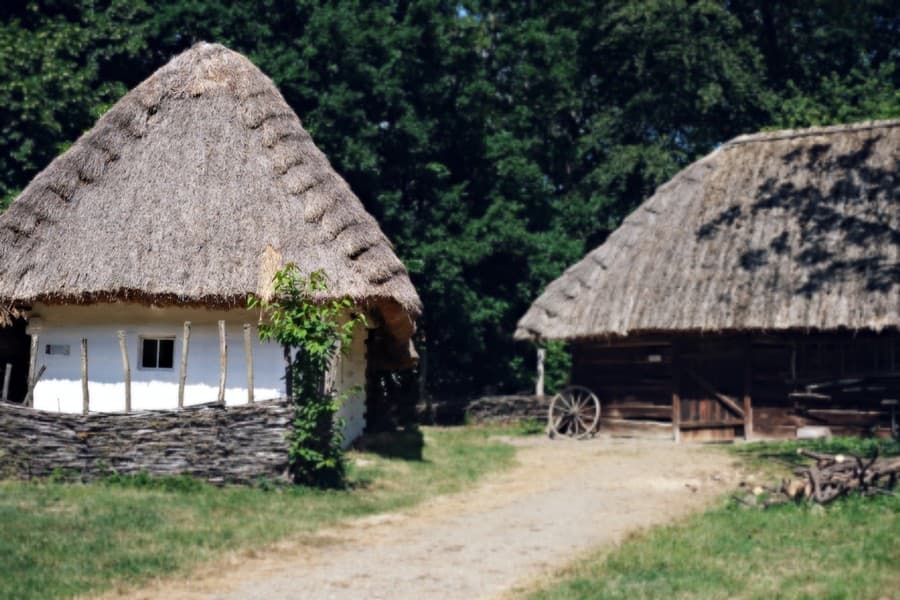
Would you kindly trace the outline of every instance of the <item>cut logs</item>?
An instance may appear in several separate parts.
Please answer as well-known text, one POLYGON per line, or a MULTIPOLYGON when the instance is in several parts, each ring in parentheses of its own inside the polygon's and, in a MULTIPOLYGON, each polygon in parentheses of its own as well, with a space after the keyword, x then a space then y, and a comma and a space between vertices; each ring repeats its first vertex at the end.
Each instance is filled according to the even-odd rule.
POLYGON ((734 497, 739 502, 764 508, 777 504, 806 500, 820 504, 826 504, 851 493, 863 496, 872 496, 885 493, 891 494, 900 476, 900 457, 879 457, 877 452, 867 459, 856 455, 830 454, 815 452, 801 448, 797 451, 800 456, 814 460, 813 464, 796 468, 793 473, 798 477, 791 479, 784 479, 779 486, 772 488, 757 488, 746 498, 734 497))

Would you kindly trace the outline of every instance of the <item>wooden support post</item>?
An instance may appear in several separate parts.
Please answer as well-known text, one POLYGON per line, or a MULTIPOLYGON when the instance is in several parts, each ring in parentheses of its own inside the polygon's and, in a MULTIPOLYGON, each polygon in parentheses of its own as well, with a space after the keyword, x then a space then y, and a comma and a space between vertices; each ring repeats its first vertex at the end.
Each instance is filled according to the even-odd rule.
POLYGON ((36 385, 46 370, 46 365, 42 365, 33 379, 28 385, 26 396, 24 401, 24 405, 30 407, 33 405, 33 395, 36 385))
POLYGON ((81 338, 81 378, 82 386, 83 408, 83 415, 87 416, 89 412, 89 400, 88 377, 88 340, 85 338, 81 338))
POLYGON ((31 335, 31 344, 27 380, 29 388, 29 392, 26 398, 25 405, 30 407, 33 406, 33 388, 36 381, 35 375, 38 351, 39 347, 39 335, 35 333, 31 335))
POLYGON ((749 440, 753 438, 753 421, 752 398, 752 340, 748 337, 745 342, 744 353, 743 401, 744 423, 744 434, 745 440, 749 440))
POLYGON ((184 407, 184 396, 187 371, 187 365, 189 345, 191 330, 191 322, 187 320, 184 324, 182 343, 182 349, 180 367, 178 395, 178 408, 181 409, 184 407))
POLYGON ((126 332, 119 329, 118 334, 119 343, 123 366, 125 391, 125 412, 130 413, 132 408, 131 401, 131 374, 130 363, 127 350, 127 339, 126 332))
POLYGON ((541 399, 544 395, 545 363, 546 350, 543 348, 537 348, 537 376, 535 388, 535 395, 541 399))
POLYGON ((2 387, 2 402, 8 402, 9 395, 9 386, 11 378, 12 364, 6 362, 2 387))
POLYGON ((675 443, 680 443, 681 439, 681 402, 680 393, 681 371, 680 359, 678 355, 678 347, 673 343, 672 350, 672 418, 673 436, 675 443))
POLYGON ((254 404, 254 373, 252 347, 252 326, 249 324, 243 324, 244 343, 244 347, 247 366, 247 378, 248 404, 254 404))
POLYGON ((285 387, 286 397, 290 402, 293 398, 293 374, 291 350, 289 345, 285 344, 283 347, 283 351, 285 374, 285 387))
POLYGON ((218 320, 219 338, 220 372, 218 398, 218 404, 225 406, 225 393, 227 370, 227 351, 226 328, 226 324, 224 320, 218 320))

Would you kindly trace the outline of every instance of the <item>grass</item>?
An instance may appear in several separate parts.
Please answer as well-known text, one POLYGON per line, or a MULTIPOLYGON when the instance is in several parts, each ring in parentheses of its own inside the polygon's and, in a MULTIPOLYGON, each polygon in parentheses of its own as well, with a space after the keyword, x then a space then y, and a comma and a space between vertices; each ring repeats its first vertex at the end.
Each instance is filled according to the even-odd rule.
MULTIPOLYGON (((718 507, 670 526, 652 529, 628 538, 619 548, 593 554, 568 567, 543 586, 526 594, 531 600, 601 598, 900 598, 900 497, 886 495, 868 499, 850 496, 824 508, 805 504, 777 506, 764 511, 744 508, 724 498, 718 507)), ((798 442, 752 443, 734 447, 734 452, 753 466, 771 455, 787 461, 795 459, 798 442)), ((825 452, 854 452, 868 455, 876 445, 883 455, 900 453, 897 443, 838 439, 801 445, 825 452)))
POLYGON ((3 481, 0 487, 0 598, 50 598, 97 592, 125 582, 131 585, 156 577, 188 572, 191 568, 235 550, 256 550, 287 536, 309 532, 349 518, 408 507, 431 496, 457 491, 489 473, 512 465, 514 448, 489 439, 489 432, 466 428, 456 429, 425 428, 423 432, 371 438, 363 452, 349 452, 351 489, 327 491, 266 485, 255 488, 218 488, 187 478, 113 477, 97 484, 3 481))

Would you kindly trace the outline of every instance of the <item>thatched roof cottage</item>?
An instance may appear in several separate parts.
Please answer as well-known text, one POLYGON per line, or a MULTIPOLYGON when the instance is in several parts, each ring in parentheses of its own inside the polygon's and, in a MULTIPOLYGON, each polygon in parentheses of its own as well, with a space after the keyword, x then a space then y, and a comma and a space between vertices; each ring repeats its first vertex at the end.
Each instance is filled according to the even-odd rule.
POLYGON ((610 426, 649 422, 696 439, 729 439, 737 434, 793 435, 799 426, 816 425, 859 432, 886 431, 890 402, 900 395, 900 212, 898 162, 900 155, 900 121, 887 121, 740 136, 683 170, 632 213, 606 241, 550 284, 519 322, 516 339, 568 339, 574 354, 573 382, 585 384, 599 395, 610 426))
MULTIPOLYGON (((201 43, 179 55, 122 98, 69 149, 38 174, 0 219, 0 306, 28 309, 28 334, 40 336, 38 363, 47 367, 34 392, 34 406, 51 410, 81 410, 79 340, 87 337, 90 349, 90 393, 92 410, 121 410, 123 393, 117 331, 126 330, 134 363, 133 404, 135 408, 171 407, 175 403, 183 321, 193 322, 185 402, 198 403, 217 399, 219 362, 217 321, 224 320, 234 347, 230 353, 226 399, 229 403, 245 401, 247 389, 241 340, 243 323, 255 323, 257 316, 246 310, 248 294, 266 292, 275 271, 290 261, 308 272, 322 268, 329 276, 333 295, 350 295, 368 314, 371 327, 370 360, 397 366, 411 363, 414 355, 410 341, 422 305, 407 273, 378 224, 329 163, 271 81, 245 57, 220 45, 201 43)), ((284 395, 282 349, 254 341, 256 398, 284 395)), ((361 330, 335 376, 339 388, 348 389, 365 384, 367 332, 361 330)), ((363 428, 364 398, 358 393, 345 410, 351 438, 363 428)), ((19 330, 7 328, 7 339, 19 330)))

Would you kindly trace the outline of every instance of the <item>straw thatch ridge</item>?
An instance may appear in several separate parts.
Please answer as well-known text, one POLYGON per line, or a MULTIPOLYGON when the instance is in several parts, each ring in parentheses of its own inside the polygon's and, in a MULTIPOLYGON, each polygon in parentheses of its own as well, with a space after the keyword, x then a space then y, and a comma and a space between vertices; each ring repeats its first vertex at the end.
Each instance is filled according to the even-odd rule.
POLYGON ((900 121, 883 121, 844 126, 764 133, 739 137, 683 170, 634 211, 608 239, 550 284, 519 321, 516 339, 577 339, 665 332, 880 330, 900 327, 900 213, 898 209, 900 121))
POLYGON ((395 255, 391 244, 342 178, 337 175, 272 82, 245 57, 220 45, 201 43, 179 55, 121 99, 67 151, 36 176, 0 219, 0 305, 121 300, 233 307, 245 305, 248 294, 262 291, 260 282, 288 261, 308 272, 321 268, 330 276, 333 295, 349 295, 362 304, 379 308, 397 338, 408 339, 422 306, 404 266, 395 255))

